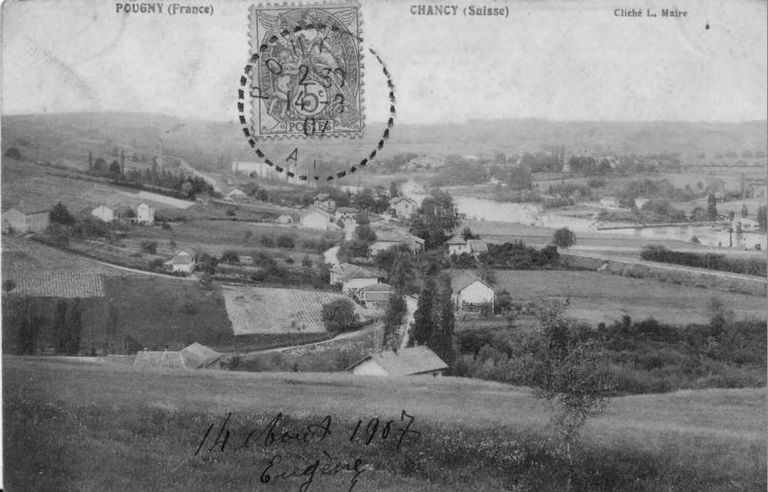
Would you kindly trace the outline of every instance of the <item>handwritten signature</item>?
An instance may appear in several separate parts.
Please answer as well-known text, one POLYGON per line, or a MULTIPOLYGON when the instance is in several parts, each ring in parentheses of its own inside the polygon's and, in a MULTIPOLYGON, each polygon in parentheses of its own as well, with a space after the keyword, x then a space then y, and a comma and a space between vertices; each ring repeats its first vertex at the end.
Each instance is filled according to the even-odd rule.
MULTIPOLYGON (((223 452, 227 450, 247 449, 259 445, 268 448, 291 444, 309 445, 321 443, 333 435, 338 435, 350 442, 369 446, 375 443, 396 440, 396 448, 399 452, 408 437, 417 438, 422 434, 411 428, 415 419, 403 409, 399 419, 382 420, 378 417, 357 420, 350 432, 338 431, 331 416, 327 415, 320 420, 291 429, 282 413, 276 414, 263 429, 251 429, 239 443, 230 428, 231 411, 219 425, 216 432, 216 424, 212 423, 208 426, 193 455, 194 458, 206 451, 210 453, 223 452)), ((323 450, 321 458, 311 458, 297 455, 305 464, 298 466, 291 466, 286 462, 285 455, 277 452, 269 459, 259 478, 260 482, 266 484, 279 479, 306 478, 299 487, 299 492, 306 492, 318 473, 322 475, 334 476, 343 472, 353 472, 349 490, 351 491, 358 482, 358 478, 366 469, 365 463, 358 457, 347 460, 335 460, 327 450, 323 450)))

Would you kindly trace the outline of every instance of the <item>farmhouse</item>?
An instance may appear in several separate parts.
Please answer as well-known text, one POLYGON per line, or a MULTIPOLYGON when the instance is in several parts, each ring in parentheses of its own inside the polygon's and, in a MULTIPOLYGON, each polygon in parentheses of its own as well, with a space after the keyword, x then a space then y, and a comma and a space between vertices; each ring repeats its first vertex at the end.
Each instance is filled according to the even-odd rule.
POLYGON ((314 199, 313 206, 320 209, 330 212, 334 211, 336 208, 336 201, 332 198, 326 193, 322 193, 315 196, 314 199))
POLYGON ((223 355, 205 346, 198 343, 194 343, 179 351, 150 351, 144 350, 137 353, 133 362, 133 367, 144 368, 167 368, 190 369, 198 369, 214 367, 223 355))
POLYGON ((379 227, 374 229, 378 239, 370 245, 370 256, 374 256, 392 247, 397 246, 402 244, 407 246, 414 254, 422 250, 424 245, 424 240, 404 230, 398 229, 384 229, 379 227))
POLYGON ((391 377, 417 375, 425 375, 440 376, 449 366, 431 350, 425 346, 417 346, 393 351, 384 351, 371 353, 348 368, 354 375, 371 376, 387 376, 391 377))
POLYGON ((390 201, 390 208, 394 213, 396 217, 407 219, 411 217, 418 207, 416 201, 408 197, 402 196, 398 196, 390 201))
POLYGON ((301 226, 305 228, 320 230, 325 231, 332 227, 333 216, 328 212, 322 209, 314 207, 310 207, 303 212, 301 218, 301 226))
POLYGON ((192 273, 196 265, 194 256, 185 251, 178 251, 173 258, 165 263, 167 269, 173 272, 192 273))
POLYGON ((493 287, 472 273, 467 271, 457 271, 451 277, 451 282, 453 293, 453 300, 456 310, 460 312, 468 312, 479 311, 487 307, 492 313, 495 300, 495 292, 493 287))
POLYGON ((19 233, 40 232, 44 231, 49 225, 49 215, 50 209, 31 209, 19 206, 10 209, 2 213, 2 231, 19 233))
POLYGON ((377 274, 365 268, 348 263, 343 263, 331 269, 331 275, 330 284, 342 284, 342 291, 348 293, 361 289, 367 286, 379 283, 377 274))
POLYGON ((392 287, 389 284, 383 283, 371 284, 360 289, 360 300, 369 308, 379 310, 385 310, 389 303, 390 296, 392 295, 393 291, 392 287))
POLYGON ((92 216, 104 222, 111 223, 114 219, 114 212, 111 208, 101 205, 92 210, 90 213, 92 216))
POLYGON ((155 208, 143 202, 137 206, 136 222, 139 224, 146 225, 153 225, 155 221, 155 208))
POLYGON ((447 241, 449 255, 454 255, 458 256, 462 254, 469 254, 477 258, 480 254, 488 251, 488 247, 486 242, 480 239, 464 239, 458 236, 454 236, 447 241))

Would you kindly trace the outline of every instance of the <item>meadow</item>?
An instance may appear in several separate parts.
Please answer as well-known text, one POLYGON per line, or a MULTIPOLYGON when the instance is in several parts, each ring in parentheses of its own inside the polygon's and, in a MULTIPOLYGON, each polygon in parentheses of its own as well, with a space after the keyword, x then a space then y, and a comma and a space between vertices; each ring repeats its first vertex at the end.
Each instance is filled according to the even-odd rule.
POLYGON ((733 310, 739 318, 752 317, 765 320, 765 299, 761 297, 658 282, 651 280, 623 277, 600 272, 576 271, 553 271, 497 270, 495 274, 497 291, 505 288, 516 301, 531 301, 545 297, 561 297, 570 299, 567 315, 594 323, 611 322, 627 314, 634 319, 653 318, 660 322, 675 324, 702 323, 709 321, 706 306, 711 297, 721 298, 727 308, 733 310))
MULTIPOLYGON (((550 409, 526 388, 458 378, 364 378, 346 374, 197 372, 146 370, 67 360, 6 357, 3 364, 5 478, 7 490, 264 490, 295 490, 310 478, 311 467, 318 461, 309 490, 346 490, 356 478, 355 490, 552 490, 564 490, 567 468, 547 426, 550 409), (334 464, 346 464, 334 475, 334 464), (379 427, 369 421, 379 416, 379 427), (270 427, 280 411, 280 421, 270 427)), ((604 416, 588 424, 576 448, 575 486, 582 490, 678 491, 757 490, 766 488, 765 389, 691 391, 615 398, 604 416)))

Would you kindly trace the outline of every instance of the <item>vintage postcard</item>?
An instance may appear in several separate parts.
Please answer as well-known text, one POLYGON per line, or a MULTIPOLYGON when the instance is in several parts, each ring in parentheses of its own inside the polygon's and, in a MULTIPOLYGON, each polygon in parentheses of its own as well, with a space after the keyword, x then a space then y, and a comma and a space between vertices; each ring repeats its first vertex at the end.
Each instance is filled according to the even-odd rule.
POLYGON ((3 463, 0 485, 8 491, 718 491, 766 491, 767 475, 768 30, 766 1, 477 0, 194 0, 176 1, 6 0, 0 8, 0 123, 3 463))

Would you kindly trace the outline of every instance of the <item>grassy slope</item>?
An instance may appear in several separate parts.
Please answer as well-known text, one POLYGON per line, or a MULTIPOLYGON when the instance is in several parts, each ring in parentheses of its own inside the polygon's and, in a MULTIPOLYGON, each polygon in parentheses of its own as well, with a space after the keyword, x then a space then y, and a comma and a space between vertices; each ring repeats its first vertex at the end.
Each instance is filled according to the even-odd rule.
MULTIPOLYGON (((361 475, 357 490, 498 490, 505 487, 521 490, 560 490, 563 484, 562 464, 548 450, 543 432, 548 411, 528 390, 492 383, 449 378, 382 379, 323 374, 144 371, 71 361, 10 358, 3 365, 7 486, 14 490, 144 490, 161 488, 169 490, 260 489, 259 474, 272 453, 299 453, 312 459, 326 448, 339 460, 360 456, 373 467, 361 475), (349 443, 342 432, 320 445, 235 449, 249 429, 261 429, 278 410, 297 418, 320 417, 329 414, 350 433, 356 419, 374 416, 397 418, 403 408, 416 418, 413 429, 422 431, 422 438, 409 440, 399 453, 389 441, 367 446, 349 443), (190 459, 208 425, 220 422, 229 411, 233 412, 231 446, 227 453, 203 453, 202 457, 190 459)), ((615 399, 605 416, 589 425, 579 464, 605 475, 592 477, 593 488, 615 487, 645 490, 747 490, 765 488, 765 390, 712 390, 615 399)), ((314 490, 337 490, 349 487, 350 473, 316 480, 314 490)), ((292 479, 270 483, 269 490, 296 490, 301 481, 292 479)), ((307 460, 287 458, 303 470, 307 460)))
POLYGON ((706 306, 710 297, 717 297, 724 301, 726 307, 735 311, 737 316, 763 318, 765 314, 765 299, 760 297, 702 289, 697 287, 666 284, 650 280, 630 278, 595 272, 567 271, 541 271, 497 270, 496 275, 496 289, 507 289, 515 300, 533 300, 540 297, 553 296, 569 297, 571 301, 569 308, 570 315, 596 322, 620 319, 623 314, 628 314, 634 319, 654 318, 659 321, 674 324, 698 323, 708 321, 706 306))

